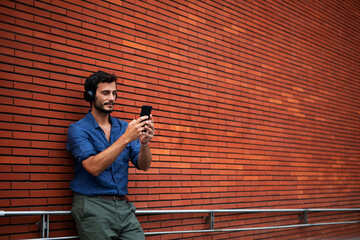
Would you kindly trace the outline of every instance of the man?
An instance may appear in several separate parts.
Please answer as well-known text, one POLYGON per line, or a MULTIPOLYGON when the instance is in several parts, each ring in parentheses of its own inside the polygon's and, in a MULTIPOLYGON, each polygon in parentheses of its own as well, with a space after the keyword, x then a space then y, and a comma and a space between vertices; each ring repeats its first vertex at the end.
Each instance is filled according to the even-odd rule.
POLYGON ((145 239, 143 231, 135 215, 135 206, 126 199, 127 191, 129 159, 138 169, 146 171, 150 168, 152 156, 148 145, 155 133, 154 125, 152 116, 144 116, 127 123, 111 116, 117 95, 116 75, 99 71, 86 78, 84 97, 91 105, 91 109, 84 118, 69 126, 67 148, 73 156, 74 162, 75 176, 71 183, 71 188, 74 192, 72 211, 80 238, 85 240, 126 239, 132 240, 145 239))

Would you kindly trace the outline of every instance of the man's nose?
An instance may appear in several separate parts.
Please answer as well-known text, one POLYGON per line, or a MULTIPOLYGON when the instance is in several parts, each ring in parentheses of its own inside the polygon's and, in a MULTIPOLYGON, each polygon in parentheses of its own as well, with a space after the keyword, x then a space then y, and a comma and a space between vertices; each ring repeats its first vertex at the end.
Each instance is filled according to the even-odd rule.
POLYGON ((117 93, 111 93, 110 96, 111 100, 115 101, 117 98, 117 93))

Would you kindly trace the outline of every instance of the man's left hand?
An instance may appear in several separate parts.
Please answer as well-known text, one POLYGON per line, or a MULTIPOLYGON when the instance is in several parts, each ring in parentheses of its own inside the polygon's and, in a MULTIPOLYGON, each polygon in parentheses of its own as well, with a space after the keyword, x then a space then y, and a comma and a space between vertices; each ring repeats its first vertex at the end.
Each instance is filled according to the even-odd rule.
POLYGON ((142 135, 140 136, 140 140, 143 145, 147 145, 151 139, 155 136, 155 130, 154 123, 152 115, 150 115, 150 117, 147 121, 146 119, 146 123, 145 127, 146 131, 142 132, 142 135))

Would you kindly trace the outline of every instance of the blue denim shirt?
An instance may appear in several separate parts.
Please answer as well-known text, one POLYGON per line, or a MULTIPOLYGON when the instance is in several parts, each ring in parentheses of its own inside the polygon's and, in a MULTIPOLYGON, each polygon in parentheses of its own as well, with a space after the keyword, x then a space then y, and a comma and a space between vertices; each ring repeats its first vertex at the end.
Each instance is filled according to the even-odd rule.
POLYGON ((90 110, 84 118, 70 125, 68 129, 68 133, 67 150, 72 154, 74 163, 75 176, 71 183, 71 188, 74 192, 88 196, 109 195, 127 195, 128 174, 129 160, 138 168, 137 162, 140 149, 139 141, 134 141, 128 144, 123 151, 111 165, 97 176, 93 176, 86 171, 82 165, 82 161, 103 151, 115 142, 125 131, 129 123, 120 120, 116 118, 110 117, 111 126, 110 141, 107 140, 103 131, 94 118, 90 110))

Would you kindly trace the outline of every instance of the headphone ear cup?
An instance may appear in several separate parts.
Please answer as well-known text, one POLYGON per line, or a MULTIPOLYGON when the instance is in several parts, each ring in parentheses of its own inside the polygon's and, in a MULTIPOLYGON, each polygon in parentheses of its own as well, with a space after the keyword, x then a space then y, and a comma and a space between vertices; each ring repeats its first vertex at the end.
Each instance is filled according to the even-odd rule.
POLYGON ((94 93, 92 92, 94 91, 88 90, 90 91, 85 91, 84 93, 84 97, 85 101, 90 102, 94 101, 95 97, 94 93))
POLYGON ((92 90, 94 86, 93 87, 94 82, 96 79, 97 78, 95 74, 93 74, 88 78, 87 78, 84 84, 85 91, 83 96, 85 100, 85 101, 89 102, 93 102, 95 99, 95 94, 92 90), (88 89, 90 90, 87 90, 88 89))

